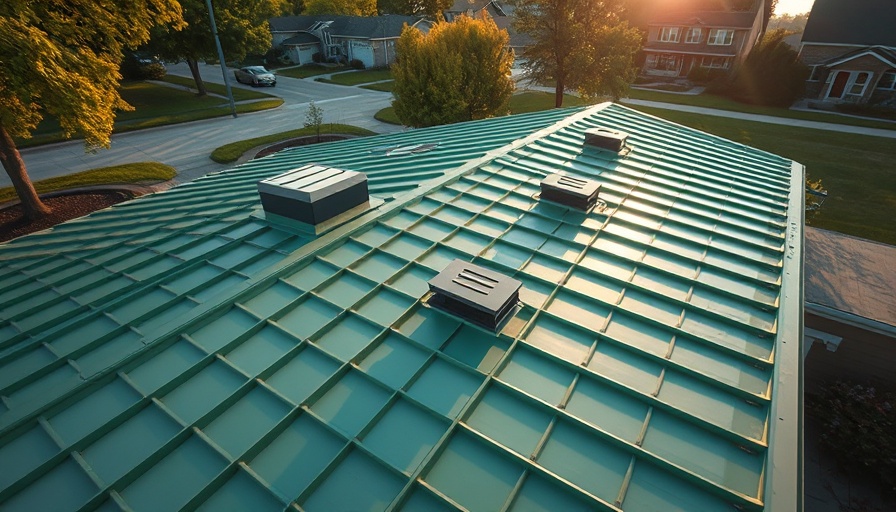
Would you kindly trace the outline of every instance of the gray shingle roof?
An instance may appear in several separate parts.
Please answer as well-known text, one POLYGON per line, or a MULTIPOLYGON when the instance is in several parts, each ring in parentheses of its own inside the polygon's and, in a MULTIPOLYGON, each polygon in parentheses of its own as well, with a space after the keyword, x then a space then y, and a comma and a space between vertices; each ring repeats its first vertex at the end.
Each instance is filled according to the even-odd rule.
POLYGON ((301 32, 298 34, 288 39, 284 40, 282 44, 289 45, 314 44, 320 44, 320 39, 312 34, 305 32, 301 32))
POLYGON ((369 17, 329 15, 318 15, 310 16, 303 15, 272 18, 268 21, 272 32, 293 32, 309 30, 317 22, 332 21, 329 32, 334 36, 372 38, 399 37, 405 24, 412 26, 423 20, 423 18, 414 16, 392 15, 369 17))
POLYGON ((869 241, 830 231, 806 227, 806 269, 805 302, 866 318, 892 326, 896 326, 896 297, 892 292, 896 284, 896 247, 869 241))
POLYGON ((806 43, 821 43, 896 46, 896 7, 892 0, 816 0, 807 22, 802 41, 806 43))
POLYGON ((733 12, 711 11, 687 11, 689 12, 665 13, 659 14, 650 20, 650 25, 661 25, 674 24, 713 27, 750 28, 756 20, 757 12, 733 12))

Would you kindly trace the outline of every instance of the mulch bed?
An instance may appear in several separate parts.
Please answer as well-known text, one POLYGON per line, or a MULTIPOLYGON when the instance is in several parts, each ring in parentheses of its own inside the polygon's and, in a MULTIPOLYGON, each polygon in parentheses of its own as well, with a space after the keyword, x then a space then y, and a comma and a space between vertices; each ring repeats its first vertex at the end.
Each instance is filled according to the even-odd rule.
POLYGON ((350 137, 343 135, 327 135, 321 134, 319 142, 318 140, 317 136, 309 136, 291 139, 266 147, 257 153, 254 158, 260 158, 275 153, 284 149, 306 145, 327 142, 331 142, 345 139, 350 137))
POLYGON ((46 198, 41 198, 45 205, 52 209, 52 214, 35 222, 28 222, 23 218, 21 205, 17 205, 0 210, 0 242, 5 241, 48 228, 65 221, 86 215, 94 211, 131 199, 133 195, 129 192, 118 191, 79 193, 46 198))
MULTIPOLYGON (((51 215, 34 222, 28 222, 23 218, 21 206, 17 205, 0 210, 0 243, 28 234, 49 228, 59 223, 86 215, 92 212, 134 198, 133 193, 122 191, 99 191, 87 193, 76 193, 41 199, 52 211, 51 215)), ((347 139, 351 136, 344 135, 321 135, 320 140, 315 136, 304 137, 287 140, 267 147, 256 154, 256 158, 268 155, 284 149, 321 142, 328 142, 347 139)))

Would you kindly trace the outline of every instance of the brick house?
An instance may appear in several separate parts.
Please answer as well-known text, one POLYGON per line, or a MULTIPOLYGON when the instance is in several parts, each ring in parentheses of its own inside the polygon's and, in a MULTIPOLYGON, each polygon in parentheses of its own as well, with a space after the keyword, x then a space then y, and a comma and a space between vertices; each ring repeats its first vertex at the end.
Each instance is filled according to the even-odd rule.
POLYGON ((389 66, 395 59, 395 44, 405 24, 416 27, 425 33, 432 24, 420 17, 396 15, 389 15, 369 17, 334 15, 319 15, 309 16, 301 15, 273 18, 268 21, 272 36, 272 47, 284 47, 293 63, 302 64, 312 63, 314 53, 321 53, 326 60, 359 60, 368 68, 389 66))
POLYGON ((816 0, 809 17, 801 42, 800 59, 812 69, 807 84, 807 97, 833 103, 885 104, 896 105, 896 13, 891 0, 816 0))
POLYGON ((744 60, 759 39, 763 31, 763 16, 765 0, 756 0, 749 10, 739 11, 681 11, 673 13, 666 11, 654 11, 647 21, 647 39, 643 50, 644 62, 641 71, 642 75, 658 77, 686 77, 695 68, 729 71, 744 60))

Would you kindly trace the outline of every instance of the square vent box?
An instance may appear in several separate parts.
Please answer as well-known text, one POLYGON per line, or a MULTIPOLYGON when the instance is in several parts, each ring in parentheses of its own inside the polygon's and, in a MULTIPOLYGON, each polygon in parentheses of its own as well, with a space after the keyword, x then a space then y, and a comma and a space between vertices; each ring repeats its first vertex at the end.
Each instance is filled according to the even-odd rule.
POLYGON ((541 198, 587 212, 595 206, 602 186, 595 181, 568 176, 556 173, 548 176, 541 182, 541 198))
POLYGON ((433 307, 437 308, 492 331, 497 331, 499 326, 510 316, 519 301, 519 290, 522 285, 520 281, 483 267, 456 258, 441 272, 428 282, 430 290, 434 293, 427 302, 433 307))
POLYGON ((600 127, 585 130, 585 144, 618 153, 625 149, 628 136, 625 132, 600 127))
POLYGON ((266 215, 270 214, 311 226, 319 226, 345 213, 365 209, 369 206, 369 199, 367 178, 365 174, 316 164, 309 164, 277 176, 260 181, 257 186, 262 205, 266 215))

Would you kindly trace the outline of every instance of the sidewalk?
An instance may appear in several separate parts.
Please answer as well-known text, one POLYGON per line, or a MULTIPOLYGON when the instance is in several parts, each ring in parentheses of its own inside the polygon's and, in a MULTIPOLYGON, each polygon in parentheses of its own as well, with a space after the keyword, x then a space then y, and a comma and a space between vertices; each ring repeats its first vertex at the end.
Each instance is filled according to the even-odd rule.
POLYGON ((724 117, 749 121, 808 128, 881 137, 896 139, 896 130, 890 130, 847 125, 835 123, 820 122, 737 112, 712 109, 708 108, 632 99, 623 99, 619 101, 624 104, 650 107, 720 117, 724 117))
MULTIPOLYGON (((720 117, 773 124, 832 131, 896 139, 896 129, 892 130, 847 125, 831 122, 821 122, 745 113, 701 107, 627 98, 623 98, 619 102, 623 104, 641 106, 720 117)), ((529 86, 524 89, 554 93, 554 87, 534 86, 529 86)), ((575 94, 574 91, 566 91, 570 94, 575 94)))

